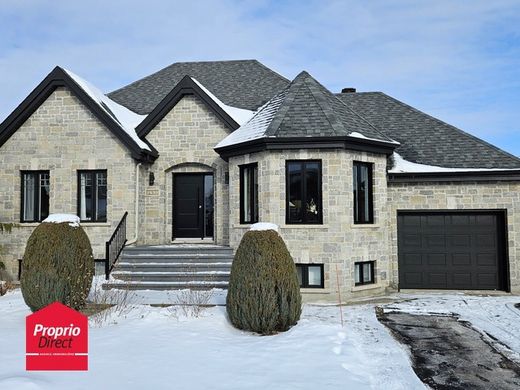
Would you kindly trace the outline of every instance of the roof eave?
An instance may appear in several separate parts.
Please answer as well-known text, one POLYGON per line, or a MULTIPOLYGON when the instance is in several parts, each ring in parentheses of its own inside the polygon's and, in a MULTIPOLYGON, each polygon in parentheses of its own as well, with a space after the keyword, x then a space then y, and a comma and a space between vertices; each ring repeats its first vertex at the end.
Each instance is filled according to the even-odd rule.
POLYGON ((482 182, 505 181, 520 181, 520 169, 511 170, 472 171, 450 172, 402 172, 396 173, 388 172, 388 183, 407 183, 430 182, 482 182))
POLYGON ((393 150, 400 145, 392 143, 346 136, 326 136, 324 137, 266 137, 227 146, 219 147, 214 149, 221 157, 227 160, 231 157, 267 150, 283 150, 306 149, 343 149, 361 151, 387 155, 392 154, 393 150))

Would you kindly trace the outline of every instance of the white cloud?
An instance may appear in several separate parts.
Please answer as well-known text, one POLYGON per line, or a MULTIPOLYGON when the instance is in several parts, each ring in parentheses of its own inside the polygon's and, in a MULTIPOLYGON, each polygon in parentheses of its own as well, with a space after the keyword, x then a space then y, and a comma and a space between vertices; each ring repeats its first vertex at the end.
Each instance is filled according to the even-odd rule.
MULTIPOLYGON (((519 131, 520 115, 514 107, 520 105, 520 4, 517 0, 477 1, 356 1, 209 1, 186 2, 168 1, 69 1, 3 0, 0 21, 0 117, 7 115, 55 64, 66 66, 105 90, 111 90, 151 73, 175 61, 248 58, 256 58, 291 79, 304 68, 335 92, 346 86, 353 86, 361 90, 382 90, 410 104, 457 121, 457 125, 485 137, 500 128, 507 132, 519 131)), ((515 151, 520 155, 520 144, 515 151)))

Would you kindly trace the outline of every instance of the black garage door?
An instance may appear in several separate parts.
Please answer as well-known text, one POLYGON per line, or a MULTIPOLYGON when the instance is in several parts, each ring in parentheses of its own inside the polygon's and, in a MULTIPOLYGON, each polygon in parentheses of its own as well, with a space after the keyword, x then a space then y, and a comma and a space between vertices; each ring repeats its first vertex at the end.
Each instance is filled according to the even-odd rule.
POLYGON ((454 289, 476 289, 503 290, 507 289, 506 276, 505 235, 504 236, 505 218, 503 212, 398 212, 399 288, 454 289))

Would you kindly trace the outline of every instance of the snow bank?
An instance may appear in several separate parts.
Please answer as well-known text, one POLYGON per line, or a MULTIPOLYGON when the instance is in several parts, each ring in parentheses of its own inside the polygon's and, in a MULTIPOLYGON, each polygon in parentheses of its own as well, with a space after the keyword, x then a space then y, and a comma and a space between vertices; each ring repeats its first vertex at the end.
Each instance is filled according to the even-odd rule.
POLYGON ((51 223, 69 223, 70 226, 75 227, 79 227, 80 225, 80 219, 78 216, 70 214, 51 214, 42 222, 51 223))
POLYGON ((394 166, 388 173, 429 173, 440 172, 438 173, 447 172, 473 172, 494 171, 515 170, 519 169, 482 168, 453 168, 429 165, 416 163, 405 160, 402 156, 395 152, 394 151, 392 156, 394 161, 394 166))
POLYGON ((275 224, 271 223, 265 223, 259 222, 261 223, 256 223, 252 225, 251 224, 250 230, 253 231, 258 231, 273 230, 277 232, 279 231, 279 227, 275 224))
POLYGON ((374 138, 367 137, 364 135, 358 132, 351 132, 348 136, 356 138, 360 138, 363 139, 376 141, 389 143, 400 144, 399 142, 395 141, 386 140, 374 138))
POLYGON ((218 105, 229 115, 240 125, 245 124, 256 112, 248 110, 234 107, 226 105, 199 82, 195 78, 191 77, 192 80, 218 105))
POLYGON ((140 139, 135 130, 135 129, 144 119, 147 115, 140 115, 133 112, 121 105, 115 102, 106 96, 96 87, 87 81, 70 71, 65 69, 65 70, 70 76, 104 111, 118 122, 123 130, 143 149, 150 150, 149 146, 144 141, 140 139))

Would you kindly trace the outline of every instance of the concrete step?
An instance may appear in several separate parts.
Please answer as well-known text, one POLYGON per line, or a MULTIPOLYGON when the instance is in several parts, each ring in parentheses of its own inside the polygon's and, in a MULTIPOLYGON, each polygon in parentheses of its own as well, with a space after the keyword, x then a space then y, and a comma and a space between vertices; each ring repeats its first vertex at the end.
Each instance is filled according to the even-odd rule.
POLYGON ((211 282, 229 282, 229 272, 222 271, 218 272, 132 272, 128 273, 120 272, 114 272, 112 275, 114 279, 126 281, 137 282, 211 282))
POLYGON ((206 272, 213 271, 230 271, 232 264, 231 262, 219 262, 187 263, 144 263, 122 262, 117 264, 113 272, 125 271, 138 272, 190 272, 199 271, 197 272, 206 271, 206 272))
POLYGON ((212 253, 233 254, 233 250, 231 247, 211 245, 166 245, 162 246, 147 246, 125 247, 124 253, 133 254, 160 253, 179 253, 177 254, 186 253, 190 254, 195 253, 212 253))
POLYGON ((228 263, 234 261, 232 256, 210 254, 206 255, 200 255, 196 254, 190 255, 181 255, 177 254, 173 255, 125 255, 120 258, 118 262, 127 263, 198 263, 221 263, 223 262, 228 263))
POLYGON ((105 290, 115 289, 138 290, 180 290, 184 289, 199 290, 209 290, 214 288, 221 289, 227 289, 228 283, 226 282, 118 282, 111 281, 103 284, 102 288, 105 290))

